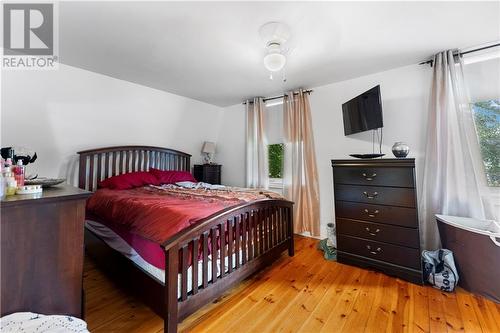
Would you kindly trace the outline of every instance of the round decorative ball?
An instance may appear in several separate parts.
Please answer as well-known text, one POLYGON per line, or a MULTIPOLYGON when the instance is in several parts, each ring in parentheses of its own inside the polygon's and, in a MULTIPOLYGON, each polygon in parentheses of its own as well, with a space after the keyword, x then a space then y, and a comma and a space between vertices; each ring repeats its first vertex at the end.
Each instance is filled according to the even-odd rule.
POLYGON ((404 158, 408 155, 410 150, 408 145, 406 143, 402 142, 396 142, 392 147, 392 151, 395 157, 400 158, 404 158))

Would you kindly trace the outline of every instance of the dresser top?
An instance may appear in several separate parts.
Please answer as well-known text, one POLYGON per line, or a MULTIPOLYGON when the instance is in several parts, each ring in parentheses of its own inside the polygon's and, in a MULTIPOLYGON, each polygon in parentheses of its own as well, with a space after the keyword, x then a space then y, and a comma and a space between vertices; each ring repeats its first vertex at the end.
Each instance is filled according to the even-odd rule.
POLYGON ((36 194, 17 195, 4 197, 1 201, 1 206, 4 207, 14 206, 24 204, 52 202, 67 200, 85 199, 89 197, 92 193, 88 191, 69 185, 59 185, 54 187, 44 188, 42 193, 36 194))
POLYGON ((196 164, 193 166, 201 167, 199 166, 204 167, 219 167, 222 165, 218 164, 196 164))
POLYGON ((405 166, 410 167, 415 167, 415 158, 382 158, 364 159, 360 159, 354 158, 352 159, 335 159, 331 160, 332 166, 370 166, 387 167, 392 166, 401 167, 405 166))

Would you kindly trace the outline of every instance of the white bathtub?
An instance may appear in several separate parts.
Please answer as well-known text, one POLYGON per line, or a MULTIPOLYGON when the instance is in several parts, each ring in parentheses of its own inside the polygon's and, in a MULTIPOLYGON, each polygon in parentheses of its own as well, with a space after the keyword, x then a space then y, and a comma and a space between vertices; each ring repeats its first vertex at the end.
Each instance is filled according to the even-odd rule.
POLYGON ((436 215, 441 239, 443 247, 453 251, 456 265, 459 272, 459 285, 465 289, 484 296, 496 302, 500 303, 500 224, 494 221, 485 221, 476 219, 452 216, 436 215))

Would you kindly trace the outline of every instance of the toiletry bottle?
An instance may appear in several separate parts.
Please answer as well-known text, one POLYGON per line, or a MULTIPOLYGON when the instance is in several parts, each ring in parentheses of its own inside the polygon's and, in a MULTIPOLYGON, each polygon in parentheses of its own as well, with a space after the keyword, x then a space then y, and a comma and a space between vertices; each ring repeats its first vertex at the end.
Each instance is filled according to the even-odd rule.
MULTIPOLYGON (((6 187, 4 175, 3 168, 3 164, 4 163, 0 164, 0 199, 2 199, 5 197, 6 187)), ((3 162, 3 159, 2 160, 3 162)))
POLYGON ((16 193, 17 187, 17 183, 12 172, 7 172, 6 174, 5 172, 6 184, 6 195, 8 196, 15 195, 16 193))
POLYGON ((6 159, 4 167, 5 167, 5 172, 11 172, 12 170, 12 160, 10 157, 6 159))
POLYGON ((18 160, 17 163, 17 164, 13 169, 16 182, 18 187, 24 186, 25 174, 25 167, 22 162, 22 160, 18 160))

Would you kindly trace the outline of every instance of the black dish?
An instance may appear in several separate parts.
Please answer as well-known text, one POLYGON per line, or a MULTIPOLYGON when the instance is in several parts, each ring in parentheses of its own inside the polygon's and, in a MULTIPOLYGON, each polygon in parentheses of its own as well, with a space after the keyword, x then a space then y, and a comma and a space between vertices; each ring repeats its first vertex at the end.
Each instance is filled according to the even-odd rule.
POLYGON ((349 156, 362 159, 368 159, 381 157, 386 155, 385 154, 381 154, 380 153, 376 154, 350 154, 349 156))

